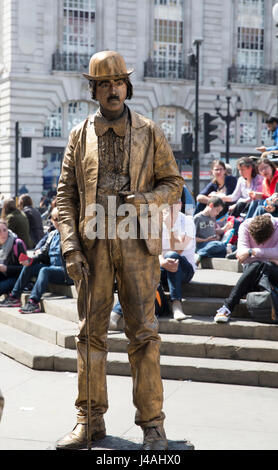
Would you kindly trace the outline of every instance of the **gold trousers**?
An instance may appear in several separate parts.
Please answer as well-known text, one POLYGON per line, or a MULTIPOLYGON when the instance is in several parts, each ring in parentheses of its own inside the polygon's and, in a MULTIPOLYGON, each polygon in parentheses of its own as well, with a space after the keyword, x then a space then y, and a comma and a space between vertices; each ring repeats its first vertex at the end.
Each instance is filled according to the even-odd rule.
MULTIPOLYGON (((144 240, 136 239, 122 240, 118 238, 114 240, 96 240, 95 244, 90 253, 85 253, 91 269, 88 285, 88 303, 90 319, 90 371, 91 415, 94 420, 101 418, 108 408, 106 376, 107 342, 107 333, 114 300, 114 281, 116 277, 120 302, 123 310, 126 336, 129 340, 128 353, 133 383, 133 402, 136 408, 135 423, 143 428, 158 425, 163 423, 165 416, 162 410, 163 400, 163 389, 160 370, 160 338, 158 334, 158 322, 155 316, 155 299, 156 291, 160 278, 160 269, 158 257, 149 255, 144 240)), ((78 396, 75 403, 78 411, 76 420, 80 423, 86 423, 87 409, 86 386, 86 317, 84 309, 84 281, 77 284, 78 296, 79 328, 80 332, 76 339, 78 367, 78 396)))

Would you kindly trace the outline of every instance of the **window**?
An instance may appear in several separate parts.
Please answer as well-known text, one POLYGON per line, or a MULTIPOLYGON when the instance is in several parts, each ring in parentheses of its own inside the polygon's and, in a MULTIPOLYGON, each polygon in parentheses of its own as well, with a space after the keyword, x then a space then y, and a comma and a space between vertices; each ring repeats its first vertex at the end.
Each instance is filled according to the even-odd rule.
POLYGON ((63 108, 59 107, 48 117, 44 130, 44 137, 62 137, 62 109, 63 108))
POLYGON ((180 65, 182 61, 183 49, 183 0, 155 0, 154 18, 154 59, 160 63, 161 70, 158 76, 164 77, 166 67, 168 70, 168 76, 176 77, 178 74, 180 65))
POLYGON ((263 68, 264 62, 264 14, 265 4, 264 0, 238 0, 237 32, 237 64, 239 67, 256 68, 263 68))
POLYGON ((239 120, 239 144, 243 144, 255 146, 257 145, 257 139, 258 141, 257 132, 257 113, 256 113, 252 111, 242 111, 239 120))
POLYGON ((188 132, 193 133, 193 123, 180 108, 164 106, 157 108, 156 117, 155 119, 157 123, 162 129, 168 141, 171 145, 174 150, 179 150, 181 147, 181 134, 188 132))
POLYGON ((92 102, 80 101, 73 101, 75 102, 70 102, 58 108, 48 117, 44 130, 44 137, 48 137, 53 138, 57 137, 68 138, 69 132, 78 124, 84 120, 91 114, 97 110, 98 106, 92 102))
MULTIPOLYGON (((230 144, 233 145, 248 146, 254 148, 261 145, 268 146, 273 146, 272 133, 268 131, 266 123, 267 115, 255 111, 249 110, 247 111, 242 111, 240 115, 236 120, 231 122, 230 127, 230 144)), ((218 125, 222 125, 221 140, 224 145, 226 142, 226 125, 222 122, 218 125)))
POLYGON ((81 122, 86 119, 89 113, 89 103, 80 101, 81 102, 70 102, 68 105, 68 111, 67 128, 68 132, 70 132, 74 126, 75 126, 81 122))
POLYGON ((66 53, 72 53, 92 55, 95 51, 95 12, 96 4, 95 0, 64 0, 64 14, 63 37, 63 51, 66 53))

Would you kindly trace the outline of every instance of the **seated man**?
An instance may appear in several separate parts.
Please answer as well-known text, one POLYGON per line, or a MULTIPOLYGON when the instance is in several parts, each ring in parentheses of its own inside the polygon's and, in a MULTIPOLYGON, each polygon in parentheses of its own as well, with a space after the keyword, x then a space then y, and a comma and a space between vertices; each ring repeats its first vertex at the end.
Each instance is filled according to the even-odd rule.
POLYGON ((217 224, 216 218, 222 210, 224 205, 223 201, 218 197, 212 197, 210 202, 203 211, 194 216, 194 221, 196 228, 196 233, 197 251, 198 257, 195 264, 198 266, 203 258, 211 258, 213 257, 224 258, 227 254, 232 252, 235 248, 229 243, 231 236, 222 241, 220 239, 225 232, 232 229, 234 225, 229 222, 220 228, 217 224))
POLYGON ((51 219, 56 229, 50 233, 48 238, 40 253, 33 258, 25 256, 25 259, 22 258, 21 263, 24 267, 12 290, 11 294, 7 297, 5 301, 1 302, 1 307, 21 307, 21 302, 20 298, 23 290, 34 276, 38 277, 31 292, 30 297, 26 305, 20 309, 20 313, 38 313, 41 311, 39 303, 43 294, 47 289, 49 282, 60 284, 73 284, 72 280, 68 277, 61 253, 60 242, 60 235, 58 225, 58 208, 52 210, 51 219))
MULTIPOLYGON (((189 283, 193 276, 196 268, 194 263, 195 243, 195 228, 192 216, 188 216, 181 212, 181 202, 172 206, 163 212, 162 252, 159 258, 161 270, 161 281, 163 285, 167 284, 169 289, 172 306, 172 311, 174 319, 178 320, 182 320, 186 317, 183 311, 181 302, 182 296, 182 283, 189 283)), ((118 302, 114 307, 111 313, 110 322, 110 329, 116 329, 119 320, 122 314, 121 306, 118 302)))
POLYGON ((262 268, 262 263, 266 262, 270 262, 269 279, 274 285, 278 286, 278 218, 273 218, 270 214, 266 214, 247 219, 240 225, 239 231, 237 255, 237 259, 244 265, 244 269, 243 273, 229 295, 222 307, 217 310, 214 321, 218 323, 227 323, 230 319, 234 307, 239 303, 241 298, 249 292, 256 291, 260 277, 260 273, 262 268))

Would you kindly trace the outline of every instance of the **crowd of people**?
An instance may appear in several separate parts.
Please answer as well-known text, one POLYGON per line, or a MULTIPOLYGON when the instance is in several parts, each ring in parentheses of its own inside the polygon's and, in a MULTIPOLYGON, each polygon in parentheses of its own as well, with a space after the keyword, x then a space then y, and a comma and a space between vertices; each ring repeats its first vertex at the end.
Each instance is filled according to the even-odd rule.
POLYGON ((73 284, 67 273, 61 251, 61 247, 58 220, 58 211, 55 197, 46 204, 43 197, 44 208, 42 203, 38 209, 34 207, 32 199, 29 194, 24 194, 19 197, 17 203, 14 198, 4 199, 0 222, 0 295, 4 295, 4 299, 0 303, 0 307, 19 307, 21 313, 41 313, 40 301, 42 296, 46 291, 50 282, 58 284, 73 284), (28 302, 23 307, 21 303, 21 295, 24 290, 31 290, 28 302))
MULTIPOLYGON (((183 286, 191 281, 196 270, 202 268, 203 261, 208 258, 222 258, 237 259, 244 267, 243 274, 222 307, 217 310, 214 319, 217 323, 229 321, 235 307, 243 296, 258 287, 260 277, 257 272, 262 272, 265 263, 271 264, 268 271, 271 282, 278 286, 278 170, 274 162, 264 154, 260 157, 242 157, 237 162, 237 176, 231 174, 231 168, 219 159, 211 163, 211 180, 196 198, 194 213, 183 200, 163 211, 162 252, 159 257, 161 277, 159 286, 169 293, 169 312, 177 322, 186 318, 182 303, 183 286)), ((22 194, 17 202, 11 198, 3 201, 0 223, 0 295, 6 295, 0 306, 6 307, 18 307, 22 313, 36 313, 41 311, 40 303, 43 293, 47 290, 49 282, 61 284, 74 284, 68 274, 61 251, 57 209, 55 196, 51 199, 42 196, 38 209, 34 207, 32 199, 29 194, 22 194), (21 295, 24 290, 32 290, 26 306, 21 306, 21 295), (33 250, 32 256, 27 256, 27 250, 33 250)), ((110 329, 117 330, 122 314, 121 306, 118 300, 111 313, 110 329)), ((184 191, 188 191, 185 185, 184 191)))

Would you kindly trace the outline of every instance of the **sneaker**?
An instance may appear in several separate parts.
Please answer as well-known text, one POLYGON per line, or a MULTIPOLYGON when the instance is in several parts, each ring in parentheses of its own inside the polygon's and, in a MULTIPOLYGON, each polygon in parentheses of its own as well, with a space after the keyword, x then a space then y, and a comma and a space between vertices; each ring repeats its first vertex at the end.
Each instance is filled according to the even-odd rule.
POLYGON ((41 313, 41 311, 39 303, 35 302, 33 299, 29 299, 29 300, 26 305, 19 310, 20 312, 25 314, 32 313, 41 313))
POLYGON ((186 317, 186 316, 183 311, 182 306, 182 305, 181 301, 177 300, 174 300, 172 303, 172 308, 173 318, 178 321, 184 320, 186 317))
POLYGON ((0 307, 21 307, 21 300, 17 298, 13 297, 10 293, 10 295, 6 297, 3 301, 0 302, 0 307))
POLYGON ((226 259, 237 259, 236 257, 237 251, 232 252, 225 255, 226 259))
POLYGON ((214 318, 214 321, 217 323, 225 323, 229 322, 231 314, 230 310, 224 305, 222 307, 218 309, 216 314, 214 318))
POLYGON ((118 323, 121 317, 122 316, 113 311, 111 313, 110 319, 109 330, 119 330, 118 323))

